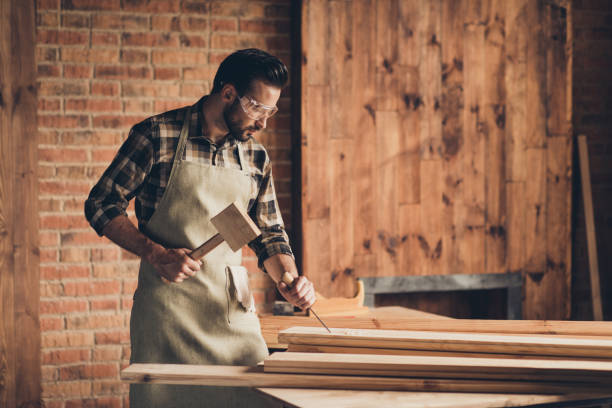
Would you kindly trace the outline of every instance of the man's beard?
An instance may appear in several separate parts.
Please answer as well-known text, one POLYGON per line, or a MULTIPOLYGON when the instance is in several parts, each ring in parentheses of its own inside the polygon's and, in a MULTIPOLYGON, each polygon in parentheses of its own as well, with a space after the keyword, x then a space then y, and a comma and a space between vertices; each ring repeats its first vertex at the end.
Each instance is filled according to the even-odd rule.
POLYGON ((233 103, 223 111, 223 117, 226 125, 230 132, 228 137, 230 137, 243 142, 248 141, 253 135, 246 132, 253 133, 261 129, 254 126, 250 126, 245 128, 241 128, 241 123, 238 119, 234 119, 238 116, 236 114, 241 107, 239 107, 239 102, 236 98, 233 103))

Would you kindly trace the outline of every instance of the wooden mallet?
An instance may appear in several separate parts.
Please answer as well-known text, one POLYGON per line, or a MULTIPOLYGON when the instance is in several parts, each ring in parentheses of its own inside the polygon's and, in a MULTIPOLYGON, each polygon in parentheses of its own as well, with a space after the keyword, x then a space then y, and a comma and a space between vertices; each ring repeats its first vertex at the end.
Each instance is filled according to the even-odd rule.
POLYGON ((247 214, 234 202, 228 206, 210 220, 218 232, 203 244, 191 252, 189 256, 198 261, 224 241, 228 244, 233 251, 238 250, 259 236, 261 232, 257 226, 247 214))
MULTIPOLYGON (((196 261, 201 259, 224 241, 228 244, 233 251, 237 251, 254 239, 261 235, 261 231, 246 213, 234 202, 228 206, 210 220, 219 232, 202 244, 188 255, 196 261)), ((166 278, 160 275, 160 277, 164 283, 171 283, 166 278)))

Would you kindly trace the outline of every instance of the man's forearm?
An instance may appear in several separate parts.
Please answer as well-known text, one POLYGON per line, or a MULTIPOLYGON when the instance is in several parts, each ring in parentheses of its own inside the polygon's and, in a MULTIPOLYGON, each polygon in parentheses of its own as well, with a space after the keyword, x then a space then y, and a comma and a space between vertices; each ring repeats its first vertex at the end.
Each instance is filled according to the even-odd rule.
POLYGON ((103 235, 124 249, 146 259, 150 255, 156 251, 163 250, 163 247, 151 240, 139 231, 129 219, 125 216, 117 216, 110 221, 103 229, 103 235))
POLYGON ((294 260, 292 256, 285 254, 280 253, 280 254, 273 255, 264 261, 264 266, 268 274, 275 283, 278 283, 281 279, 282 276, 285 271, 289 272, 292 276, 296 277, 298 276, 297 267, 294 260))

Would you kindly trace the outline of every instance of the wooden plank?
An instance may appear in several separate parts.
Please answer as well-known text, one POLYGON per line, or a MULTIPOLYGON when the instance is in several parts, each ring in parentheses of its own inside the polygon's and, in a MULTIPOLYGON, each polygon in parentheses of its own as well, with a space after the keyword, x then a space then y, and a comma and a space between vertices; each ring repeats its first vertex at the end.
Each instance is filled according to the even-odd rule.
MULTIPOLYGON (((327 280, 323 282, 319 280, 326 288, 327 292, 333 295, 341 294, 341 297, 354 297, 358 287, 354 271, 354 224, 347 221, 347 217, 354 213, 353 188, 353 183, 350 182, 353 176, 353 168, 356 158, 353 153, 354 144, 352 139, 334 139, 329 140, 330 146, 330 161, 327 165, 331 167, 331 192, 330 223, 329 227, 323 226, 323 228, 329 228, 331 232, 329 239, 331 255, 331 263, 328 269, 330 275, 318 274, 318 276, 327 276, 327 280)), ((317 307, 317 312, 321 314, 321 309, 317 307)))
POLYGON ((351 0, 328 1, 329 21, 329 51, 326 55, 328 60, 327 64, 329 71, 330 99, 325 105, 325 109, 329 109, 331 119, 328 138, 352 139, 357 130, 352 115, 350 107, 354 98, 353 75, 353 67, 355 59, 353 57, 353 21, 351 0))
MULTIPOLYGON (((442 117, 440 109, 441 97, 441 46, 440 42, 441 28, 441 0, 420 0, 421 17, 422 21, 419 25, 420 64, 418 65, 420 82, 427 85, 422 88, 423 106, 419 133, 420 139, 420 152, 422 160, 432 160, 439 159, 442 149, 442 117)), ((421 173, 426 186, 428 182, 427 173, 421 173)))
POLYGON ((598 357, 586 357, 572 358, 565 356, 526 355, 493 353, 463 352, 453 351, 438 351, 424 350, 402 349, 369 348, 363 347, 349 347, 335 346, 315 345, 289 344, 287 348, 287 352, 320 353, 368 354, 384 355, 423 356, 465 357, 476 358, 515 359, 561 360, 600 361, 612 361, 612 359, 605 359, 598 357))
POLYGON ((483 122, 483 113, 485 109, 482 97, 485 60, 484 45, 484 25, 480 23, 481 13, 478 3, 467 1, 464 10, 464 27, 462 33, 464 54, 463 59, 464 100, 465 108, 463 112, 463 126, 464 148, 462 154, 462 166, 456 182, 459 196, 458 204, 455 208, 455 234, 458 247, 458 252, 455 260, 457 269, 464 273, 472 274, 481 273, 485 270, 485 141, 483 122))
POLYGON ((456 393, 372 391, 338 390, 294 389, 272 388, 258 388, 257 391, 267 396, 274 398, 274 402, 281 403, 290 407, 311 408, 369 408, 373 406, 378 406, 412 408, 432 407, 441 408, 481 408, 525 406, 539 404, 561 404, 565 402, 592 401, 592 404, 601 403, 602 399, 597 399, 592 395, 538 395, 470 393, 456 393))
POLYGON ((468 357, 382 355, 370 354, 318 353, 275 352, 264 360, 264 372, 352 375, 408 377, 459 378, 486 379, 579 382, 612 383, 612 361, 598 361, 519 359, 476 358, 468 357))
POLYGON ((376 162, 377 172, 375 180, 376 190, 375 196, 379 197, 376 207, 376 238, 379 250, 377 256, 377 270, 382 275, 392 276, 403 273, 398 269, 399 259, 399 246, 401 242, 398 227, 398 214, 399 210, 397 193, 400 182, 398 178, 398 168, 401 164, 398 159, 400 132, 397 111, 376 111, 376 162))
MULTIPOLYGON (((507 227, 506 223, 507 211, 506 202, 505 147, 504 140, 506 121, 506 97, 504 84, 505 66, 505 2, 496 0, 487 0, 486 18, 485 39, 485 70, 483 96, 483 103, 484 107, 483 118, 486 139, 485 150, 485 210, 485 273, 501 273, 507 270, 507 227)), ((522 205, 521 202, 514 205, 522 205)))
POLYGON ((584 392, 610 392, 594 384, 573 384, 571 388, 561 383, 538 382, 455 379, 373 377, 369 376, 352 376, 264 373, 261 367, 228 366, 178 365, 168 364, 132 364, 121 371, 121 379, 128 382, 220 386, 331 389, 358 390, 434 391, 465 392, 487 392, 565 394, 584 392))
POLYGON ((0 376, 0 406, 8 407, 38 405, 41 395, 41 368, 39 306, 40 294, 38 236, 37 144, 36 111, 36 69, 34 53, 36 43, 35 30, 35 2, 30 0, 20 1, 2 1, 0 10, 0 149, 2 160, 0 164, 0 376))
POLYGON ((398 51, 399 5, 399 0, 376 0, 376 51, 375 56, 376 62, 376 108, 377 112, 384 111, 397 111, 400 104, 400 71, 398 63, 399 56, 398 51))
POLYGON ((545 105, 546 83, 546 45, 543 29, 544 4, 542 0, 535 0, 526 3, 527 9, 527 27, 529 40, 527 46, 527 108, 526 113, 528 122, 526 141, 527 147, 545 148, 546 144, 546 114, 545 105))
MULTIPOLYGON (((354 67, 352 88, 356 91, 352 106, 352 120, 356 121, 356 127, 354 151, 355 157, 353 178, 351 182, 353 186, 351 199, 354 204, 354 212, 351 219, 354 225, 354 247, 353 252, 355 256, 354 270, 355 276, 373 276, 377 273, 376 268, 376 257, 378 246, 376 238, 376 210, 379 199, 372 194, 375 189, 375 181, 377 176, 375 139, 376 139, 375 109, 376 99, 376 68, 374 59, 376 44, 376 15, 372 12, 377 4, 371 0, 353 1, 353 44, 360 44, 353 49, 354 67)), ((335 296, 346 296, 338 292, 335 296)))
POLYGON ((305 3, 302 17, 305 23, 308 48, 303 50, 303 71, 306 66, 307 74, 303 76, 307 81, 308 85, 329 85, 329 74, 328 51, 329 39, 329 0, 313 0, 305 3))
MULTIPOLYGON (((544 274, 546 261, 546 150, 541 148, 527 148, 526 153, 527 174, 530 174, 525 183, 525 220, 524 224, 525 230, 525 259, 524 270, 528 273, 544 274)), ((525 309, 529 310, 533 307, 528 303, 534 296, 530 294, 532 283, 532 279, 525 279, 525 309)))
POLYGON ((279 332, 278 338, 281 343, 296 344, 307 344, 345 346, 349 347, 388 348, 432 350, 446 350, 495 353, 513 353, 527 355, 535 355, 605 357, 612 357, 612 339, 573 338, 546 336, 527 336, 475 333, 437 332, 394 330, 345 329, 332 328, 329 334, 324 328, 304 327, 294 327, 279 332))
POLYGON ((421 229, 420 234, 417 238, 419 242, 419 249, 422 253, 420 257, 422 264, 415 269, 415 274, 424 275, 444 274, 449 272, 444 269, 443 257, 444 245, 443 238, 444 228, 442 219, 440 215, 444 211, 443 194, 443 179, 442 162, 439 160, 421 160, 421 167, 422 185, 428 188, 421 188, 420 209, 420 223, 421 229))
POLYGON ((594 214, 591 185, 589 161, 587 140, 585 135, 579 135, 578 140, 579 160, 585 221, 586 226, 587 244, 589 263, 589 271, 593 314, 594 320, 603 321, 603 315, 599 274, 597 246, 595 230, 594 214))

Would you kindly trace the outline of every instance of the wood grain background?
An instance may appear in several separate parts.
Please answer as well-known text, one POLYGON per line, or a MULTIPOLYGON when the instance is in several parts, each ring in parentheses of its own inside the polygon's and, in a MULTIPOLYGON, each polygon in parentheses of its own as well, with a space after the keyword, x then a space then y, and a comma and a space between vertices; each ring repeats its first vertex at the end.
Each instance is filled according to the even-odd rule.
POLYGON ((570 13, 565 2, 514 0, 309 0, 302 5, 301 115, 303 270, 325 296, 353 296, 357 276, 501 273, 521 271, 524 275, 524 317, 531 319, 561 319, 570 317, 571 242, 570 238, 572 146, 571 129, 571 102, 570 13))

